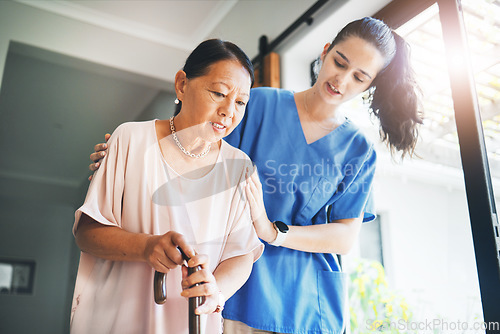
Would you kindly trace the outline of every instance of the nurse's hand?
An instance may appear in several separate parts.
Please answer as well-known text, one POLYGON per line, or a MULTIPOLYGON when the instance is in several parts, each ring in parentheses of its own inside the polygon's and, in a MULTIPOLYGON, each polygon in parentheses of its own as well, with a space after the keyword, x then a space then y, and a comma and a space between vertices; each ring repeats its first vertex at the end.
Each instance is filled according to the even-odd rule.
MULTIPOLYGON (((93 172, 97 170, 100 166, 100 160, 102 160, 106 154, 107 146, 107 144, 106 144, 109 139, 111 135, 108 133, 106 134, 105 135, 105 143, 100 143, 96 145, 95 144, 94 150, 95 152, 90 155, 90 160, 94 162, 93 163, 89 165, 89 169, 93 172)), ((92 175, 88 177, 89 181, 92 179, 92 175)))
POLYGON ((275 240, 277 236, 277 232, 274 227, 273 223, 269 220, 264 205, 262 185, 259 178, 257 169, 255 166, 254 169, 250 171, 247 167, 246 178, 246 193, 250 206, 251 215, 255 229, 259 238, 269 243, 275 240))
POLYGON ((204 297, 204 301, 195 311, 196 314, 209 314, 215 311, 219 303, 220 290, 217 284, 217 282, 213 274, 209 269, 209 259, 207 255, 201 254, 197 254, 188 261, 188 267, 194 267, 199 266, 202 268, 188 276, 188 268, 182 265, 182 275, 183 279, 181 285, 183 290, 181 296, 188 298, 197 297, 204 297), (197 286, 193 285, 200 284, 197 286))

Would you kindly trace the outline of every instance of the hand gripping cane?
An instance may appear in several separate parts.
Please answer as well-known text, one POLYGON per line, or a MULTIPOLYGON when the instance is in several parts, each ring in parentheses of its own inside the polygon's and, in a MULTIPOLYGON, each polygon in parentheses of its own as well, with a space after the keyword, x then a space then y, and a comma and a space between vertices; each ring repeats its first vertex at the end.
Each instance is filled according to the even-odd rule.
MULTIPOLYGON (((200 334, 200 316, 195 313, 195 309, 202 304, 202 297, 193 297, 189 299, 189 334, 200 334)), ((154 280, 154 299, 157 304, 161 304, 165 303, 167 297, 166 282, 166 274, 161 272, 155 271, 154 280)), ((188 266, 188 276, 197 271, 201 270, 201 266, 197 266, 193 268, 188 266)), ((178 249, 181 253, 185 261, 188 263, 189 259, 179 246, 178 249)), ((198 283, 193 286, 199 285, 198 283)))

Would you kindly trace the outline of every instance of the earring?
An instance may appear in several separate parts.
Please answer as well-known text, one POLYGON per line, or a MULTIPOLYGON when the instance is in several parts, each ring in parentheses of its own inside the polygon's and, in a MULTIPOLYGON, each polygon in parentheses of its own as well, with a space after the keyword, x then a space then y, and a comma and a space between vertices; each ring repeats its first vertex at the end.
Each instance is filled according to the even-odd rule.
POLYGON ((177 97, 174 101, 174 102, 177 106, 180 102, 178 98, 177 97))

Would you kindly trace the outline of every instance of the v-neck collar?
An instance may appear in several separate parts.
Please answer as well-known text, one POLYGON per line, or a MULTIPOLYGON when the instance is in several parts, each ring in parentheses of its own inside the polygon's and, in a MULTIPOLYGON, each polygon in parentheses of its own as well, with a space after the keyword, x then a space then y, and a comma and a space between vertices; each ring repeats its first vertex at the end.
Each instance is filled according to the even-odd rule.
POLYGON ((324 136, 310 143, 308 143, 299 117, 297 105, 294 98, 295 92, 290 91, 290 96, 288 97, 292 100, 288 102, 293 106, 293 117, 292 115, 293 120, 292 124, 296 124, 296 129, 293 131, 288 131, 291 137, 292 142, 297 143, 297 135, 295 135, 295 130, 300 133, 300 137, 301 137, 300 141, 307 146, 310 147, 317 144, 319 142, 324 141, 331 137, 336 133, 342 128, 346 126, 350 121, 347 117, 340 125, 324 136))

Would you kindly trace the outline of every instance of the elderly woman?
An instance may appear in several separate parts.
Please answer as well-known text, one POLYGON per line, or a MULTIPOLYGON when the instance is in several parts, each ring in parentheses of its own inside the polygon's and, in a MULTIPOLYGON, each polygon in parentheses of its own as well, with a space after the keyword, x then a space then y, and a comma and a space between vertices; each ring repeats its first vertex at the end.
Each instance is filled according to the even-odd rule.
POLYGON ((109 140, 107 155, 92 180, 84 204, 76 211, 73 231, 78 245, 82 251, 76 283, 71 316, 71 333, 188 333, 187 297, 204 296, 206 301, 195 311, 202 315, 202 326, 206 333, 221 333, 221 312, 225 300, 235 293, 247 280, 253 264, 262 253, 263 247, 254 230, 245 194, 245 172, 251 161, 245 153, 229 145, 223 139, 242 121, 253 80, 253 68, 247 56, 235 44, 218 40, 209 40, 200 44, 189 56, 183 69, 175 75, 175 90, 181 106, 179 115, 169 119, 126 123, 119 126, 109 140), (165 305, 154 304, 153 279, 155 271, 167 273, 166 284, 168 295, 165 305), (201 266, 202 270, 188 276, 186 268, 180 269, 183 259, 178 247, 190 258, 189 267, 201 266))

